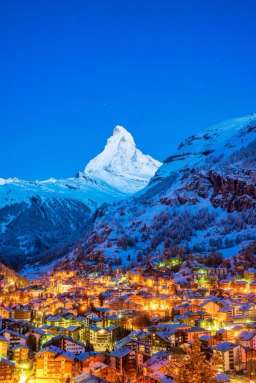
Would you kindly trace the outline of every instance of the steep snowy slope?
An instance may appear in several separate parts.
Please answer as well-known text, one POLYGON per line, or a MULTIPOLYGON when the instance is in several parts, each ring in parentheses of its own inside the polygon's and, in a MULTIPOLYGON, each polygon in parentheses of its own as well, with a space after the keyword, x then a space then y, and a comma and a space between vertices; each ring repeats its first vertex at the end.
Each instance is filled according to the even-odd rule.
POLYGON ((100 179, 113 186, 122 192, 127 193, 134 193, 145 187, 158 168, 160 167, 161 163, 150 156, 144 154, 138 149, 137 149, 132 135, 122 126, 116 126, 111 137, 108 140, 103 152, 90 161, 85 168, 84 173, 100 179))
POLYGON ((72 258, 71 262, 81 261, 89 267, 91 260, 110 263, 127 265, 136 262, 158 262, 176 253, 179 247, 185 255, 191 253, 205 256, 216 251, 220 251, 224 257, 236 254, 239 250, 256 239, 256 114, 231 120, 212 127, 199 134, 190 137, 180 144, 176 152, 167 159, 145 189, 138 193, 128 201, 123 201, 114 206, 108 206, 101 209, 97 213, 94 224, 94 230, 83 238, 76 250, 77 256, 72 258))
MULTIPOLYGON (((232 119, 213 126, 200 133, 200 134, 189 137, 179 145, 177 152, 166 160, 164 165, 159 171, 158 176, 164 176, 176 171, 181 170, 187 167, 191 168, 191 167, 207 169, 213 166, 223 170, 232 168, 234 169, 233 154, 235 162, 238 162, 237 168, 240 169, 238 158, 239 155, 243 159, 248 153, 243 156, 243 149, 247 150, 251 142, 254 144, 256 128, 255 129, 256 114, 232 119)), ((256 156, 253 156, 249 155, 253 161, 252 166, 255 170, 255 164, 256 156)))
POLYGON ((105 202, 112 202, 118 199, 124 198, 125 194, 120 192, 116 189, 107 184, 102 180, 85 175, 81 175, 77 177, 60 180, 54 179, 53 178, 42 181, 28 181, 17 179, 0 179, 0 208, 9 204, 24 202, 29 202, 31 197, 38 196, 43 199, 54 198, 78 200, 86 205, 88 208, 93 210, 101 204, 105 202))
POLYGON ((112 137, 110 137, 103 153, 90 162, 84 172, 80 172, 77 177, 59 180, 53 178, 43 181, 26 181, 15 178, 4 179, 0 177, 0 260, 18 269, 26 265, 38 263, 43 264, 54 260, 65 252, 71 244, 89 228, 91 216, 98 207, 104 203, 111 203, 125 198, 133 192, 139 190, 146 185, 156 170, 159 163, 148 156, 144 156, 136 147, 133 138, 124 128, 116 127, 112 137))
POLYGON ((118 199, 125 198, 123 194, 101 181, 87 177, 82 177, 63 180, 56 180, 52 179, 39 182, 26 181, 15 179, 1 180, 0 193, 0 259, 17 269, 25 265, 38 262, 45 263, 55 258, 57 254, 67 250, 67 246, 75 241, 79 236, 83 234, 93 211, 104 202, 112 202, 118 199))
POLYGON ((88 177, 83 177, 64 180, 56 180, 52 179, 45 181, 37 182, 18 180, 1 180, 0 193, 0 259, 18 270, 26 264, 41 262, 45 263, 52 259, 56 258, 57 254, 67 250, 66 246, 74 242, 85 230, 89 219, 95 208, 105 202, 112 202, 125 196, 120 192, 99 180, 92 179, 88 177))

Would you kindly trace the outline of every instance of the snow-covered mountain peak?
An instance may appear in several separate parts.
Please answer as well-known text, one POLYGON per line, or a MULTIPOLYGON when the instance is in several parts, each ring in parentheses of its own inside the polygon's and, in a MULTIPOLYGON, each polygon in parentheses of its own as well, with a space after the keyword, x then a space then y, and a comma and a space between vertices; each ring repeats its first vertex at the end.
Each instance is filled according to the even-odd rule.
POLYGON ((0 186, 6 185, 9 184, 16 182, 19 182, 18 178, 0 178, 0 186))
POLYGON ((113 136, 117 136, 121 139, 123 139, 135 145, 135 143, 132 135, 128 131, 128 130, 124 128, 124 127, 120 125, 116 125, 114 129, 113 130, 113 134, 109 139, 111 140, 113 136))
POLYGON ((105 147, 103 151, 88 163, 84 170, 84 174, 88 174, 104 181, 125 193, 133 193, 138 191, 145 187, 149 181, 161 164, 161 163, 150 156, 144 154, 137 148, 133 136, 122 126, 118 125, 114 128, 112 136, 108 139, 105 147))

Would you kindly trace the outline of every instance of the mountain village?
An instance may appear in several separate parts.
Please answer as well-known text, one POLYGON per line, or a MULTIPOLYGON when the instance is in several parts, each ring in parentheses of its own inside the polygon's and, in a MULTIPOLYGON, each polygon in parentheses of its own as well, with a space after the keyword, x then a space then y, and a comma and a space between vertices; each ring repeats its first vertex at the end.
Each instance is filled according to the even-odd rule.
POLYGON ((1 180, 0 193, 2 197, 0 288, 0 383, 188 383, 193 374, 193 382, 221 383, 254 382, 256 378, 256 275, 255 212, 256 200, 255 177, 255 149, 256 115, 250 115, 222 123, 187 139, 179 146, 176 153, 165 160, 162 164, 138 150, 130 133, 120 126, 116 127, 103 152, 89 163, 83 172, 71 179, 30 182, 15 179, 1 180), (61 242, 62 252, 57 246, 61 242))
POLYGON ((256 372, 256 269, 241 270, 241 275, 227 278, 227 269, 219 267, 203 268, 191 270, 193 278, 189 284, 174 282, 172 268, 180 260, 173 258, 171 264, 153 266, 149 265, 125 272, 117 269, 112 274, 95 272, 87 273, 74 270, 57 270, 30 282, 5 268, 1 272, 2 282, 0 302, 1 329, 0 342, 0 382, 7 383, 85 383, 89 382, 116 383, 121 382, 166 383, 176 382, 177 368, 182 367, 191 346, 200 342, 199 355, 193 355, 210 366, 216 382, 248 381, 254 377, 256 372))

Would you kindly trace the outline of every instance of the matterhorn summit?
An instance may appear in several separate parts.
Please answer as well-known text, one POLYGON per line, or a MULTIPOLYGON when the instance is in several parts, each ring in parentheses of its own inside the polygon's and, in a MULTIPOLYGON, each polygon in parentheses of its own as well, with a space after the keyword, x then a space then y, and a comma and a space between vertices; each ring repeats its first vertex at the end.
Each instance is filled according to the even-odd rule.
POLYGON ((87 174, 103 181, 122 192, 131 194, 140 190, 147 185, 151 177, 153 177, 157 169, 160 167, 161 163, 150 156, 144 154, 137 148, 133 136, 122 126, 118 125, 114 128, 112 136, 108 139, 104 150, 87 164, 82 174, 87 174))
POLYGON ((124 199, 133 193, 144 188, 161 164, 149 156, 145 155, 137 149, 132 135, 124 128, 120 126, 116 126, 111 137, 107 141, 105 148, 99 155, 89 162, 84 171, 79 172, 78 176, 63 179, 49 178, 45 180, 24 180, 16 178, 0 178, 0 259, 17 269, 22 268, 22 272, 28 275, 43 265, 45 259, 55 261, 65 249, 74 243, 90 227, 92 217, 96 209, 105 203, 110 204, 124 199))

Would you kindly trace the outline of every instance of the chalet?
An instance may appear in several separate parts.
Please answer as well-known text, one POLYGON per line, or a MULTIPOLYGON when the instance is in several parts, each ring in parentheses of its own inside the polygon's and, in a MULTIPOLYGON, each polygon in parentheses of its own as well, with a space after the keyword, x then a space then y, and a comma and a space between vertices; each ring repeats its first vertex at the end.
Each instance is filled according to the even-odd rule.
POLYGON ((195 339, 203 336, 207 336, 208 335, 208 331, 203 329, 204 328, 198 327, 192 327, 192 328, 186 331, 187 337, 187 341, 192 343, 195 339))
POLYGON ((222 342, 217 344, 214 348, 214 352, 218 352, 222 359, 223 371, 226 372, 235 371, 239 371, 245 368, 246 364, 246 356, 244 348, 234 343, 225 341, 227 342, 222 342))
POLYGON ((129 348, 127 348, 123 347, 115 350, 110 353, 110 366, 114 369, 116 370, 119 375, 120 376, 131 375, 137 371, 137 355, 135 351, 129 348))
POLYGON ((27 321, 20 320, 16 320, 11 318, 7 319, 3 319, 2 324, 2 330, 4 329, 8 329, 16 332, 21 334, 25 334, 31 327, 30 323, 27 321))
POLYGON ((163 331, 161 332, 151 332, 142 334, 139 338, 139 351, 143 353, 146 357, 151 356, 155 353, 161 351, 170 351, 172 347, 172 345, 170 339, 169 340, 170 333, 168 333, 163 331))
POLYGON ((215 298, 211 298, 213 299, 209 299, 202 303, 201 306, 207 313, 214 317, 216 317, 218 314, 222 306, 220 302, 215 298))
POLYGON ((232 311, 230 306, 223 300, 216 298, 210 298, 201 304, 202 309, 212 317, 221 322, 225 322, 226 321, 231 317, 231 313, 232 311))
POLYGON ((241 346, 251 349, 256 350, 256 331, 243 331, 239 334, 238 339, 238 341, 241 346))
POLYGON ((0 334, 1 335, 9 342, 11 348, 15 346, 20 345, 25 346, 26 344, 27 338, 26 336, 12 330, 6 329, 4 329, 0 334))
POLYGON ((104 353, 99 353, 92 351, 88 351, 90 352, 85 352, 75 356, 80 363, 80 365, 83 372, 87 372, 90 371, 91 366, 98 362, 104 362, 105 358, 105 357, 104 353))
POLYGON ((110 326, 106 328, 99 328, 95 325, 90 327, 89 332, 89 343, 93 346, 95 351, 99 351, 100 352, 108 350, 112 350, 113 348, 116 337, 116 333, 118 328, 115 326, 110 326))
POLYGON ((76 360, 75 355, 69 352, 66 352, 56 347, 52 346, 41 351, 36 354, 35 361, 35 378, 38 383, 44 382, 59 383, 60 379, 64 381, 71 380, 72 377, 78 375, 81 370, 80 363, 76 360))
POLYGON ((50 339, 50 340, 43 345, 44 349, 51 346, 55 346, 65 351, 73 353, 75 355, 85 352, 85 348, 84 344, 74 340, 72 337, 69 337, 64 335, 60 335, 50 339))
POLYGON ((81 339, 83 340, 85 337, 85 331, 83 327, 78 325, 71 325, 70 327, 64 328, 62 332, 68 337, 70 337, 77 341, 78 341, 81 339))
POLYGON ((12 317, 17 320, 27 321, 31 321, 33 317, 33 313, 32 309, 28 306, 24 306, 18 305, 20 306, 15 307, 11 314, 12 317))

